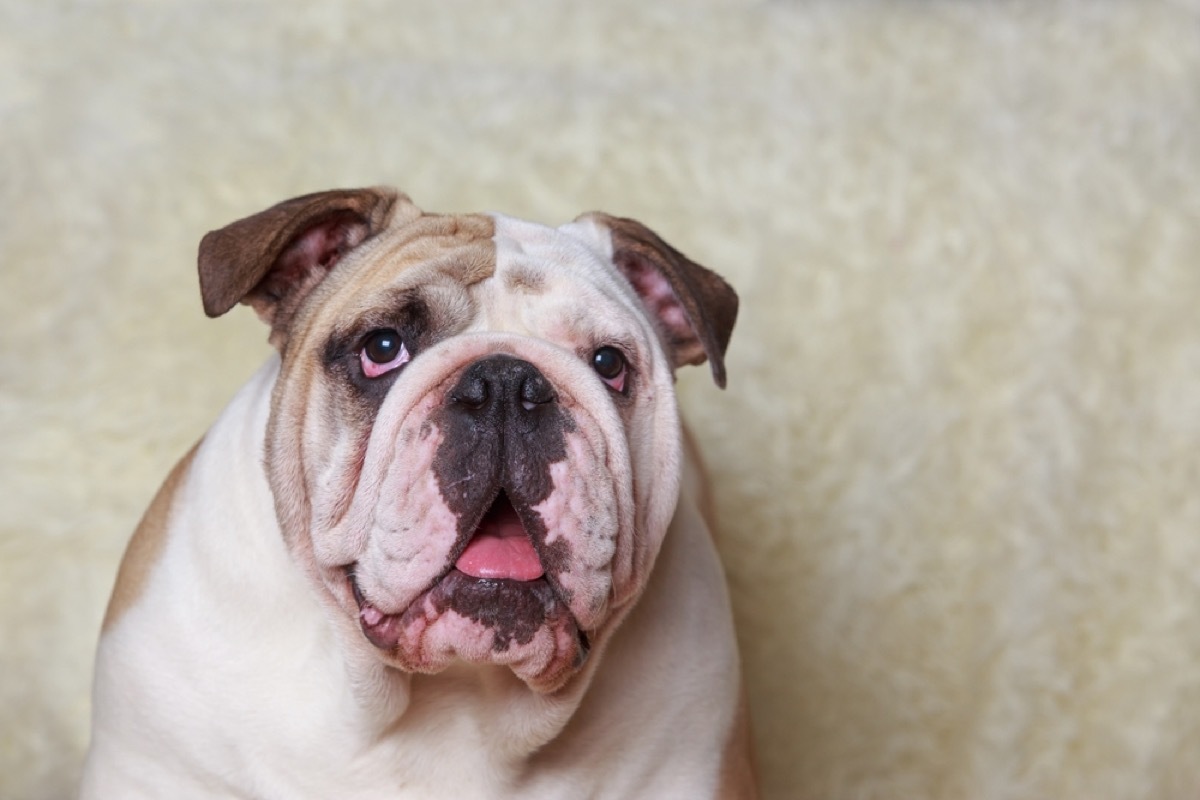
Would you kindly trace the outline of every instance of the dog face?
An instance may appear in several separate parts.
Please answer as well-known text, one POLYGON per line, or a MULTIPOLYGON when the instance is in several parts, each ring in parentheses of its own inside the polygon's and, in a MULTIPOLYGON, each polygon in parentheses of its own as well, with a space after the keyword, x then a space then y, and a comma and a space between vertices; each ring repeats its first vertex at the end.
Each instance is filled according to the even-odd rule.
POLYGON ((200 248, 201 286, 207 312, 215 316, 245 301, 268 323, 283 358, 265 444, 267 472, 285 541, 356 645, 404 671, 437 672, 456 660, 506 665, 536 692, 552 692, 565 684, 626 613, 646 583, 677 500, 680 448, 672 369, 709 358, 718 382, 723 382, 722 356, 736 315, 736 296, 719 277, 683 257, 638 223, 592 214, 556 229, 493 215, 426 215, 391 189, 326 192, 291 200, 207 235, 200 248))

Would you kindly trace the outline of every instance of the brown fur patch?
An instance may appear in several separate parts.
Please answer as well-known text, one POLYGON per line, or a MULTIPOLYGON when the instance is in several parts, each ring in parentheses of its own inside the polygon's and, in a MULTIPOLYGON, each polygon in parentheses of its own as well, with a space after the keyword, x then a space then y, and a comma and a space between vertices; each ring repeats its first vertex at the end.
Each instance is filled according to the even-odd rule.
POLYGON ((731 733, 723 755, 718 796, 722 800, 754 800, 759 796, 757 784, 748 710, 744 687, 739 692, 738 704, 731 733))
MULTIPOLYGON (((744 686, 739 688, 739 697, 732 728, 722 757, 718 797, 722 800, 753 800, 758 797, 754 751, 744 686)), ((685 481, 692 481, 691 489, 699 511, 714 539, 717 535, 717 516, 711 489, 711 480, 693 434, 686 424, 681 426, 685 466, 685 481)))
POLYGON ((508 269, 504 275, 505 286, 515 292, 539 293, 543 290, 545 283, 545 276, 539 272, 522 266, 517 266, 508 269))
POLYGON ((199 445, 198 441, 175 466, 166 478, 141 519, 126 548, 102 625, 102 633, 108 631, 118 620, 140 597, 152 570, 158 561, 165 547, 168 517, 176 494, 192 462, 199 445))
POLYGON ((325 298, 289 334, 295 341, 313 334, 322 338, 346 321, 366 316, 383 301, 384 294, 390 291, 414 291, 427 302, 431 327, 450 330, 458 323, 465 324, 471 312, 464 295, 449 290, 448 283, 465 289, 494 275, 496 262, 493 219, 483 215, 440 215, 426 214, 380 233, 379 251, 352 274, 331 277, 342 284, 333 295, 325 298))

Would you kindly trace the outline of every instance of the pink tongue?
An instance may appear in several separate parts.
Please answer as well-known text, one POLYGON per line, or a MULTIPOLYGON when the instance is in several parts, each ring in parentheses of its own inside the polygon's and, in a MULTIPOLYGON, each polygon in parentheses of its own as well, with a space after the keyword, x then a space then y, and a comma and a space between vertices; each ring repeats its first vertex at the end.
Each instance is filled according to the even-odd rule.
POLYGON ((535 580, 545 573, 529 538, 512 506, 505 500, 490 510, 455 565, 458 570, 471 577, 525 581, 535 580))

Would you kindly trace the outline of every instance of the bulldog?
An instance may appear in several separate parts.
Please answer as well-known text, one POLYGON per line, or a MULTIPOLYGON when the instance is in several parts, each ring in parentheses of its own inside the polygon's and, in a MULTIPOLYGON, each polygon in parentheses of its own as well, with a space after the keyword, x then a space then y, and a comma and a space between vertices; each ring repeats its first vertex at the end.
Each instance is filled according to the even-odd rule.
POLYGON ((274 354, 168 476, 129 542, 103 624, 94 683, 92 741, 81 786, 84 800, 223 798, 749 798, 756 793, 729 598, 709 527, 703 473, 679 419, 673 387, 676 367, 709 361, 716 384, 725 385, 723 357, 736 318, 737 296, 722 278, 689 260, 639 222, 592 212, 556 229, 498 215, 429 215, 392 188, 328 191, 295 198, 205 235, 198 251, 203 308, 211 318, 248 303, 269 327, 274 354))

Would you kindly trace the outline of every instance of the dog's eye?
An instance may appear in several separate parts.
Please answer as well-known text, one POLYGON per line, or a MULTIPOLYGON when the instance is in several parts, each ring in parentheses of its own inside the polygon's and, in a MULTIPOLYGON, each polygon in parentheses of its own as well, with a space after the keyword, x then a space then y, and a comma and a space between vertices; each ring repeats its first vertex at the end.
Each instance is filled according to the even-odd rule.
POLYGON ((360 361, 364 375, 370 378, 378 377, 401 366, 410 360, 410 356, 398 332, 392 329, 384 329, 371 332, 364 340, 360 355, 360 361))
POLYGON ((627 368, 627 364, 624 356, 621 351, 614 347, 604 346, 595 351, 592 357, 592 366, 597 373, 609 387, 620 393, 624 390, 627 368))

